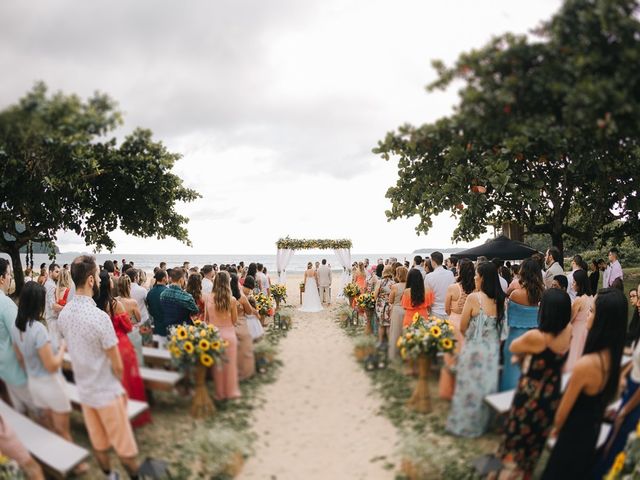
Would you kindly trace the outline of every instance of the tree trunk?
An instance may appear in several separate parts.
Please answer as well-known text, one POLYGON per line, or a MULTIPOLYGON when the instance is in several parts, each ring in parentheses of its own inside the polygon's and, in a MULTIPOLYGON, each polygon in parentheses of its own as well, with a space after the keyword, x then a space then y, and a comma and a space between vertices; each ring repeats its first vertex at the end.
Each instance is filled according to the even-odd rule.
POLYGON ((11 259, 12 263, 13 272, 15 283, 15 289, 14 296, 18 297, 21 291, 24 284, 24 271, 22 267, 20 252, 20 247, 16 245, 13 245, 7 249, 6 253, 8 253, 11 259))
POLYGON ((564 268, 564 249, 563 236, 561 231, 559 232, 555 231, 551 233, 552 243, 555 247, 559 249, 560 253, 560 257, 559 264, 564 268))

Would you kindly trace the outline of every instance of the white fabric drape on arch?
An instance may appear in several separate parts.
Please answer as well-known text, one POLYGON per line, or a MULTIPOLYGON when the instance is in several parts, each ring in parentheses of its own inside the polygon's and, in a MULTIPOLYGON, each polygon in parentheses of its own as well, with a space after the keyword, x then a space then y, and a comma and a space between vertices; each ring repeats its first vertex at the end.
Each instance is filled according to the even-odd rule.
POLYGON ((350 249, 346 248, 341 248, 339 249, 334 249, 334 252, 338 259, 343 269, 340 282, 337 298, 343 298, 343 288, 346 283, 348 283, 351 275, 351 258, 350 249))
POLYGON ((286 269, 289 263, 294 252, 294 250, 290 249, 277 249, 277 260, 276 264, 278 276, 278 284, 286 284, 286 269))

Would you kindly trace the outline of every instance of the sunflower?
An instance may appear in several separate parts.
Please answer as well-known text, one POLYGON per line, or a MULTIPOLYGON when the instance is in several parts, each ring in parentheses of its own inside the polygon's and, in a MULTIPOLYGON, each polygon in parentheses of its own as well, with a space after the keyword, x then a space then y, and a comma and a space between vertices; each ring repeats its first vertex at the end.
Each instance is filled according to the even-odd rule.
POLYGON ((209 341, 205 339, 201 339, 199 342, 199 348, 204 351, 205 351, 209 350, 210 346, 210 342, 209 341))
POLYGON ((429 331, 431 335, 435 338, 437 338, 441 336, 442 332, 441 328, 437 326, 432 326, 429 331))
POLYGON ((211 348, 216 351, 220 350, 221 342, 217 340, 212 342, 211 343, 211 348))
POLYGON ((189 325, 189 331, 190 333, 194 333, 195 332, 195 328, 192 324, 190 327, 189 325))
POLYGON ((193 322, 196 327, 200 325, 202 322, 201 320, 197 319, 195 320, 193 321, 195 322, 193 322))
POLYGON ((416 312, 413 316, 412 320, 414 324, 415 323, 420 319, 420 313, 418 312, 416 312))
MULTIPOLYGON (((399 349, 400 348, 403 342, 403 341, 402 337, 399 337, 396 343, 396 345, 399 349)), ((640 426, 640 421, 639 424, 640 426)))
POLYGON ((184 327, 180 326, 177 330, 177 336, 179 340, 183 340, 186 339, 188 335, 186 330, 184 327))
POLYGON ((200 357, 200 363, 206 367, 209 367, 213 365, 214 364, 214 360, 210 355, 206 354, 202 354, 200 357))
POLYGON ((173 357, 178 358, 181 356, 181 352, 179 348, 175 347, 174 347, 172 348, 171 348, 170 352, 173 357))
POLYGON ((200 332, 200 336, 202 337, 206 337, 207 335, 207 331, 204 329, 203 328, 200 332))
POLYGON ((449 350, 453 348, 453 342, 452 340, 448 338, 445 338, 440 341, 441 345, 445 350, 449 350))
POLYGON ((211 324, 208 324, 207 326, 208 330, 209 330, 213 331, 215 328, 215 326, 211 324))
POLYGON ((185 351, 186 352, 190 354, 193 353, 194 349, 194 345, 189 341, 186 341, 183 347, 185 351))

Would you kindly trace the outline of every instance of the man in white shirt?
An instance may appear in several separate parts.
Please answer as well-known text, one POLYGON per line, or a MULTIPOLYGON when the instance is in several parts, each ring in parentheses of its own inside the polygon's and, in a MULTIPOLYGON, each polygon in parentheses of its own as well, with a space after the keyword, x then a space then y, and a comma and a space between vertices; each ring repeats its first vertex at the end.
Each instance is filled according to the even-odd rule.
POLYGON ((571 265, 571 271, 567 275, 567 280, 568 284, 567 288, 567 292, 569 295, 572 303, 578 297, 574 288, 574 280, 573 276, 576 271, 581 269, 583 265, 583 261, 581 255, 576 255, 572 258, 571 265))
POLYGON ((423 259, 420 255, 416 255, 414 258, 414 263, 412 268, 413 268, 420 271, 423 277, 423 279, 425 279, 427 274, 423 265, 423 259))
POLYGON ((146 302, 146 298, 148 293, 147 289, 138 284, 139 278, 139 270, 131 268, 126 271, 126 274, 130 277, 131 281, 130 295, 132 299, 136 300, 141 315, 140 324, 146 323, 149 319, 149 314, 146 302))
POLYGON ((270 295, 270 288, 267 276, 263 273, 263 266, 260 262, 256 264, 257 269, 256 278, 256 283, 261 293, 262 293, 268 296, 270 295))
POLYGON ((47 280, 44 285, 46 291, 45 308, 45 316, 47 327, 52 343, 53 348, 57 350, 59 338, 59 334, 57 322, 58 320, 58 315, 63 307, 56 302, 56 294, 57 284, 60 273, 60 269, 59 265, 55 263, 51 263, 49 267, 49 275, 47 280))
POLYGON ((425 289, 433 291, 435 296, 431 311, 437 317, 444 319, 448 318, 445 308, 445 298, 448 287, 454 283, 455 279, 453 273, 443 268, 443 254, 439 252, 433 252, 431 255, 431 261, 434 267, 434 271, 426 275, 425 280, 425 289))
POLYGON ((608 258, 610 263, 605 272, 604 277, 607 282, 602 284, 605 288, 613 286, 615 280, 619 277, 622 282, 623 278, 623 272, 619 260, 619 251, 615 246, 609 250, 608 258))
POLYGON ((202 284, 202 294, 211 294, 213 287, 213 282, 214 270, 212 265, 204 265, 201 270, 201 274, 203 275, 202 284))
POLYGON ((126 409, 126 395, 120 381, 123 373, 123 366, 118 347, 118 341, 109 315, 98 308, 92 298, 99 290, 98 269, 93 256, 83 255, 75 259, 71 265, 71 275, 76 287, 76 294, 61 312, 58 320, 61 333, 66 340, 85 423, 97 462, 107 478, 118 478, 111 470, 109 451, 112 446, 131 477, 135 477, 138 472, 137 454, 138 450, 126 409))
POLYGON ((504 261, 502 259, 498 258, 494 258, 490 261, 495 265, 498 272, 498 276, 501 287, 506 296, 509 287, 508 283, 505 278, 501 275, 501 269, 504 265, 504 261))
POLYGON ((557 247, 550 247, 547 251, 545 257, 545 263, 547 267, 544 274, 543 279, 544 284, 547 289, 552 287, 553 280, 556 275, 563 275, 564 273, 563 267, 559 264, 560 256, 560 252, 557 247))

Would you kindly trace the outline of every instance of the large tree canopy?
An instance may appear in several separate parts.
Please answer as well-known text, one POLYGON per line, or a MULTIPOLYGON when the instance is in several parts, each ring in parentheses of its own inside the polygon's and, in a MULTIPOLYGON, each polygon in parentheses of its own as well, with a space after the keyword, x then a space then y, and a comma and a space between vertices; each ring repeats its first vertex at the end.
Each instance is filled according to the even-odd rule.
POLYGON ((10 254, 14 264, 17 289, 21 288, 23 280, 19 249, 30 242, 54 242, 58 230, 71 230, 82 236, 88 245, 111 250, 115 245, 110 235, 117 227, 129 234, 144 237, 155 236, 159 238, 172 237, 189 243, 187 231, 183 224, 189 220, 175 211, 176 202, 190 202, 199 196, 195 191, 184 187, 181 179, 170 171, 181 155, 167 151, 161 142, 153 141, 150 130, 136 129, 118 145, 116 139, 108 136, 122 121, 113 99, 99 93, 84 101, 74 95, 56 94, 48 96, 46 86, 40 82, 17 103, 0 112, 0 251, 10 254))
POLYGON ((556 15, 534 32, 532 37, 507 34, 494 39, 481 49, 462 54, 451 68, 438 61, 432 62, 439 75, 427 90, 446 89, 455 81, 461 82, 460 100, 451 116, 418 127, 405 125, 388 134, 374 151, 387 160, 393 155, 399 158, 397 183, 386 192, 393 205, 386 215, 391 219, 419 215, 420 221, 416 231, 425 233, 431 228, 433 215, 449 210, 459 221, 452 240, 472 240, 485 231, 487 224, 498 225, 505 221, 515 221, 525 226, 529 233, 550 233, 553 243, 563 250, 563 235, 589 244, 597 234, 603 241, 631 236, 640 241, 640 66, 640 21, 633 15, 639 11, 636 0, 567 0, 556 15))

